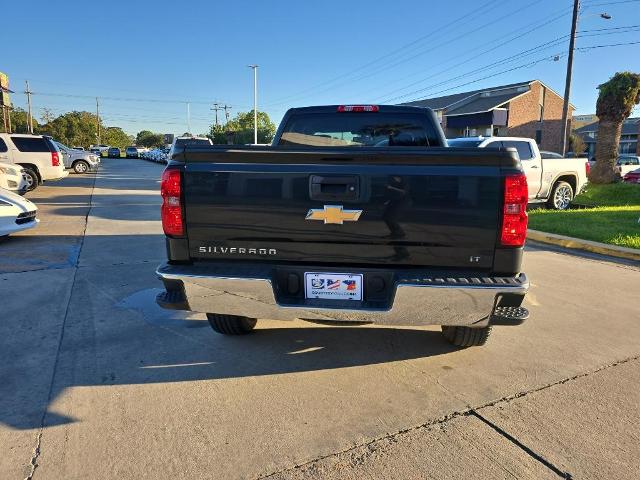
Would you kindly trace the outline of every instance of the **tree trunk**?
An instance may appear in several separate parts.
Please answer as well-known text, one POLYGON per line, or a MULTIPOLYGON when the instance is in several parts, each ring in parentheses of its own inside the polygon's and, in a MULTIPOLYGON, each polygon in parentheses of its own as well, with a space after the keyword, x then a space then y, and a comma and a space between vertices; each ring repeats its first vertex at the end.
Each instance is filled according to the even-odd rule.
POLYGON ((596 184, 607 184, 619 181, 620 176, 616 168, 616 162, 618 155, 618 148, 621 136, 622 126, 623 121, 618 121, 601 118, 599 121, 595 156, 596 160, 595 165, 589 176, 589 181, 596 184))

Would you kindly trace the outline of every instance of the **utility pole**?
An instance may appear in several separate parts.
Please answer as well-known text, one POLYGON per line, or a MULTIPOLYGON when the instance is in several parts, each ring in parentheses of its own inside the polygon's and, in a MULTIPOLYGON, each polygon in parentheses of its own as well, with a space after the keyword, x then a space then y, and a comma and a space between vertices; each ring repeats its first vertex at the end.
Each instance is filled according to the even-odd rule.
POLYGON ((97 96, 96 99, 96 132, 98 149, 100 147, 101 143, 100 119, 99 106, 99 100, 97 96))
POLYGON ((34 93, 30 91, 29 84, 28 80, 25 80, 26 87, 25 94, 27 95, 28 111, 28 130, 30 134, 33 134, 33 122, 32 111, 31 94, 34 93))
POLYGON ((258 144, 258 128, 257 97, 257 74, 258 64, 253 64, 248 66, 248 67, 253 69, 254 75, 254 144, 258 144))
POLYGON ((188 133, 191 134, 191 126, 190 107, 190 102, 187 102, 186 107, 187 105, 187 119, 188 133))
POLYGON ((215 122, 216 128, 219 124, 218 119, 218 111, 223 110, 223 108, 219 106, 219 104, 218 103, 214 103, 213 106, 214 107, 210 109, 214 111, 215 111, 215 122))
POLYGON ((580 0, 574 0, 573 12, 568 57, 563 107, 561 131, 561 144, 562 146, 561 153, 564 157, 566 153, 569 104, 571 89, 574 50, 577 26, 580 7, 580 0))
POLYGON ((226 124, 227 123, 229 122, 229 118, 230 114, 229 114, 228 110, 231 110, 231 107, 225 104, 223 107, 222 107, 225 113, 226 124))

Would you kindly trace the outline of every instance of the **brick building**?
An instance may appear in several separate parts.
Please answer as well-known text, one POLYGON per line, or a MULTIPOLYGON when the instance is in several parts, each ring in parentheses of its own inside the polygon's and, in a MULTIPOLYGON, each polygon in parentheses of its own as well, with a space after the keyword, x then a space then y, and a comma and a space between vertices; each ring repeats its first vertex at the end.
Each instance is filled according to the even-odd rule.
MULTIPOLYGON (((432 108, 436 113, 448 138, 464 136, 517 136, 535 139, 542 150, 561 151, 561 126, 563 97, 539 80, 528 81, 406 103, 407 105, 432 108)), ((574 108, 571 104, 568 116, 571 120, 574 108)))

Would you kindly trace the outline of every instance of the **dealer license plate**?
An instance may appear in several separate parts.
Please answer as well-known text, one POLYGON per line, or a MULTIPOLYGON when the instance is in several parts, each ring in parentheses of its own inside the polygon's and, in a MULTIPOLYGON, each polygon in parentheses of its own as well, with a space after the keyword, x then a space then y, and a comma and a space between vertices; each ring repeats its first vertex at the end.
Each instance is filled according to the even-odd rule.
POLYGON ((305 274, 305 298, 310 299, 351 300, 362 301, 363 283, 363 274, 326 273, 328 272, 318 273, 310 272, 305 274))

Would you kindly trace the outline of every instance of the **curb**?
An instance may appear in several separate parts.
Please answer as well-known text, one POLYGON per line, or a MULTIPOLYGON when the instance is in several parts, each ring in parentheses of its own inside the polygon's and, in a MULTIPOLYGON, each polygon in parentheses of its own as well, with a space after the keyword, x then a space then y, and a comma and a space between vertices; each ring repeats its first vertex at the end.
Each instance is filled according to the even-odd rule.
POLYGON ((640 250, 629 248, 610 245, 592 241, 534 230, 527 230, 527 239, 538 242, 556 245, 566 248, 582 250, 594 253, 622 258, 631 260, 640 261, 640 250))

